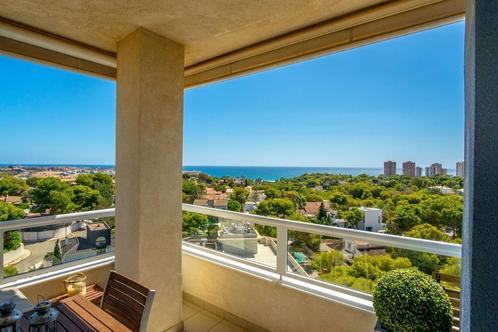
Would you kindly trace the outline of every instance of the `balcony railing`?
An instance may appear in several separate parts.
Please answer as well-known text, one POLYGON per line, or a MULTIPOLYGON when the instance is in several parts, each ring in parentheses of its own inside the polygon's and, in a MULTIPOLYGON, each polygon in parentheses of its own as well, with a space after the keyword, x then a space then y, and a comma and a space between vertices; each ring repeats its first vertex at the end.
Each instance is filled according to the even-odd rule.
POLYGON ((276 229, 276 244, 272 242, 276 258, 276 265, 263 264, 239 255, 228 255, 222 252, 204 248, 190 243, 184 242, 183 248, 184 252, 194 255, 202 255, 206 258, 217 256, 221 257, 220 264, 226 264, 235 269, 242 269, 249 272, 264 271, 260 276, 267 278, 276 278, 283 284, 348 304, 365 310, 374 311, 371 304, 372 296, 368 293, 322 280, 318 278, 312 278, 307 274, 293 268, 296 263, 289 249, 289 231, 318 235, 329 238, 361 241, 386 248, 404 249, 409 251, 434 254, 440 256, 461 258, 461 244, 443 242, 365 231, 283 219, 211 208, 187 204, 183 204, 183 210, 194 213, 201 214, 226 220, 231 222, 272 227, 276 229), (252 266, 254 270, 248 269, 247 266, 252 266), (287 245, 278 245, 283 243, 287 245))
MULTIPOLYGON (((371 295, 319 280, 310 278, 302 274, 299 269, 292 270, 289 261, 292 257, 289 251, 288 245, 278 245, 283 243, 287 244, 289 231, 295 231, 335 238, 364 241, 387 247, 411 250, 426 253, 461 258, 461 245, 457 244, 426 240, 323 225, 262 216, 191 205, 183 203, 183 211, 191 212, 247 224, 268 226, 276 228, 276 246, 273 242, 276 259, 276 266, 268 266, 248 259, 201 247, 184 241, 183 246, 184 253, 207 259, 213 259, 232 268, 248 272, 263 271, 263 276, 271 278, 276 276, 280 282, 286 282, 293 287, 306 287, 308 291, 314 292, 322 296, 322 289, 329 289, 334 292, 370 301, 371 295)), ((69 223, 85 220, 114 217, 115 209, 106 209, 93 211, 0 222, 0 244, 3 248, 5 232, 57 225, 65 225, 69 223)), ((106 253, 8 277, 4 276, 3 269, 0 269, 0 287, 12 286, 17 283, 45 278, 63 271, 67 273, 86 267, 90 267, 109 263, 114 261, 114 252, 106 253)), ((4 257, 0 254, 0 262, 3 267, 4 257)), ((371 305, 364 304, 371 309, 371 305)))
MULTIPOLYGON (((45 216, 25 219, 12 220, 8 221, 0 222, 0 248, 4 248, 4 236, 6 232, 14 231, 18 231, 30 229, 35 230, 49 226, 66 225, 76 222, 86 220, 92 220, 111 217, 115 216, 115 208, 66 214, 45 216)), ((69 262, 40 269, 33 269, 28 272, 22 272, 9 277, 4 276, 4 268, 0 269, 0 284, 2 287, 14 285, 20 279, 32 281, 36 281, 39 277, 47 278, 51 275, 55 275, 62 270, 69 272, 85 267, 108 263, 114 260, 114 253, 108 252, 94 256, 80 259, 69 262)), ((4 266, 4 255, 0 255, 0 266, 4 266)), ((36 254, 44 254, 40 252, 38 253, 31 253, 31 255, 36 254)))

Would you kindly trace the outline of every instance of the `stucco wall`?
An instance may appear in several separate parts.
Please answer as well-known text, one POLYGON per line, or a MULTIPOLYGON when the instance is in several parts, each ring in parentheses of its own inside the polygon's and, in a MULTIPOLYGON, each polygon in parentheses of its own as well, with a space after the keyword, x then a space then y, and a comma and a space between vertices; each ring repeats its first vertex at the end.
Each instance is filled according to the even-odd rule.
POLYGON ((189 295, 196 297, 228 312, 271 331, 327 331, 356 332, 373 331, 376 319, 374 314, 360 310, 329 300, 281 285, 271 281, 259 278, 215 264, 184 254, 182 270, 183 292, 189 295))

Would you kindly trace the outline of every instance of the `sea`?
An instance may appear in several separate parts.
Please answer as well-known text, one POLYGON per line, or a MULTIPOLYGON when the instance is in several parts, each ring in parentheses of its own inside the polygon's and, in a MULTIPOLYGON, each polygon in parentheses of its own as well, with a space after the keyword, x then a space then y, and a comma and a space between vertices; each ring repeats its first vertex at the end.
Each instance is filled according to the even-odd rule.
POLYGON ((232 177, 244 177, 250 179, 259 179, 267 181, 274 181, 283 178, 293 178, 308 173, 325 173, 334 174, 357 175, 362 174, 373 175, 375 176, 383 173, 383 168, 358 168, 336 167, 281 167, 259 166, 185 166, 182 168, 186 171, 199 171, 215 177, 229 176, 232 177))
MULTIPOLYGON (((353 167, 292 167, 270 166, 213 166, 190 165, 182 167, 184 171, 198 171, 216 177, 230 176, 231 177, 244 177, 250 179, 260 179, 266 181, 274 181, 283 178, 290 178, 299 176, 308 173, 320 173, 354 175, 365 174, 373 176, 379 175, 383 173, 383 168, 353 167)), ((63 164, 17 164, 14 166, 39 167, 73 167, 99 169, 113 169, 115 165, 93 165, 63 164)), ((454 175, 455 169, 448 169, 449 174, 454 175)), ((0 167, 9 166, 13 164, 0 164, 0 167)), ((400 169, 396 172, 400 174, 402 173, 400 169)))

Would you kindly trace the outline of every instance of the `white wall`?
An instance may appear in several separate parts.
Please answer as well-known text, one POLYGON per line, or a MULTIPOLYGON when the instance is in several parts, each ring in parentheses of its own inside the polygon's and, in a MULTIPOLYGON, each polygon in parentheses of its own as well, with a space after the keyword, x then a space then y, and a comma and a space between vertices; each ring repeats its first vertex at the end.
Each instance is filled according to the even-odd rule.
POLYGON ((384 229, 384 225, 382 222, 382 209, 372 208, 360 208, 360 211, 362 211, 364 215, 364 222, 359 224, 359 228, 363 230, 368 230, 369 227, 371 227, 371 231, 376 232, 384 229))
POLYGON ((227 311, 231 314, 248 321, 270 331, 278 332, 325 331, 358 332, 373 331, 376 320, 375 314, 361 310, 311 294, 278 284, 272 281, 256 277, 243 272, 218 265, 183 253, 182 276, 184 293, 203 300, 216 307, 227 311))

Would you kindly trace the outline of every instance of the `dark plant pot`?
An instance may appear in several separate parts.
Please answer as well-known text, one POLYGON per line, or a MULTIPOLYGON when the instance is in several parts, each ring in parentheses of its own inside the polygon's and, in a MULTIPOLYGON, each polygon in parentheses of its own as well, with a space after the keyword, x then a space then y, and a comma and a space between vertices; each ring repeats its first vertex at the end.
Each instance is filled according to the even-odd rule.
POLYGON ((374 332, 391 332, 391 331, 382 327, 379 321, 378 320, 374 329, 374 332))

